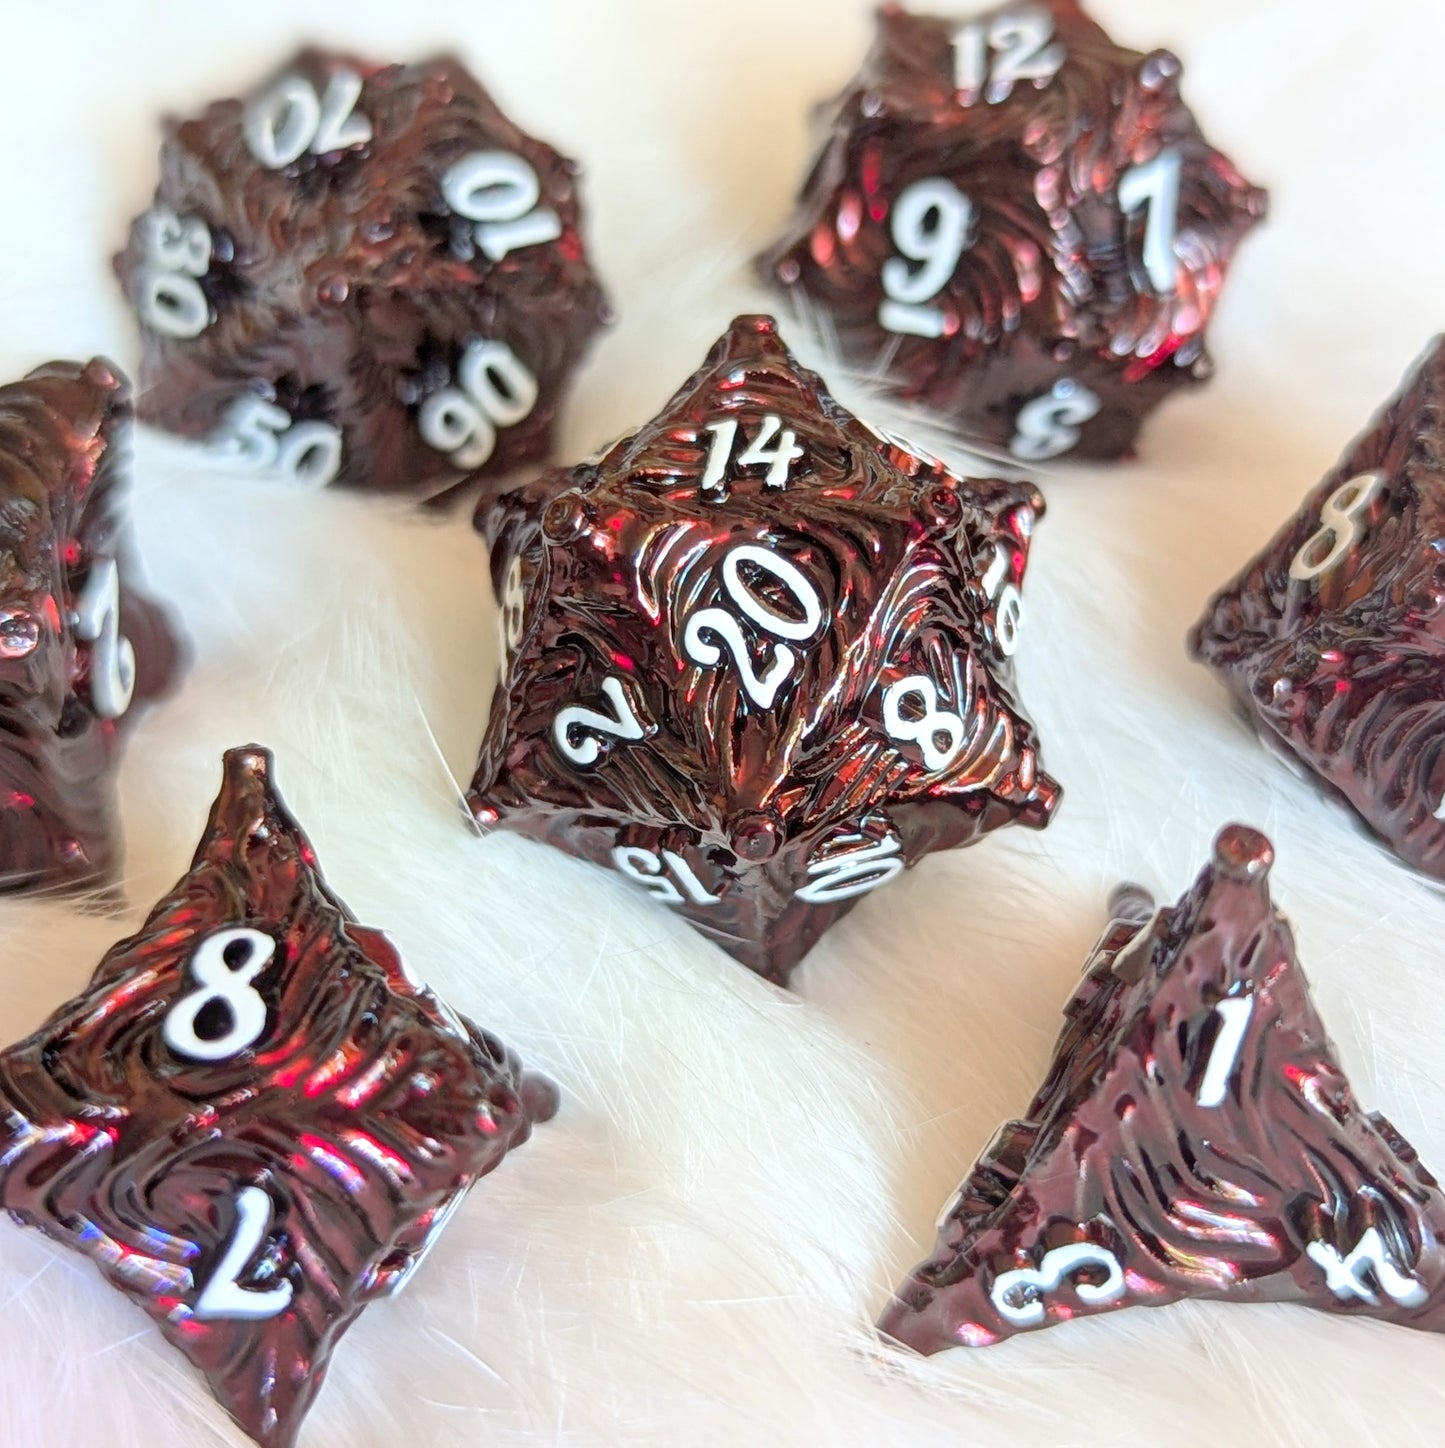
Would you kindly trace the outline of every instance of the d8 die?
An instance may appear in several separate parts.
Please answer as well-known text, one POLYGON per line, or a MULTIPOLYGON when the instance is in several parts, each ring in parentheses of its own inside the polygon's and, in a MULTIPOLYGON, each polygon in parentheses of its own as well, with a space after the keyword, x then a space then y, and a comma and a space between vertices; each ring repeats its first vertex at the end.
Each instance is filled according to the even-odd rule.
POLYGON ((1014 702, 1011 658, 1018 641, 1021 582, 1041 498, 1031 485, 964 481, 856 421, 787 352, 770 318, 740 318, 658 418, 593 464, 549 477, 480 517, 491 539, 509 653, 469 797, 477 821, 521 830, 620 872, 758 972, 781 982, 830 922, 928 851, 968 843, 1010 821, 1043 827, 1056 803, 1057 787, 1039 768, 1032 728, 1014 702))
POLYGON ((1264 550, 1213 600, 1190 636, 1190 651, 1221 675, 1266 742, 1309 769, 1407 863, 1445 880, 1445 561, 1445 339, 1436 339, 1394 398, 1264 550))
POLYGON ((108 1281, 144 1310, 208 1380, 217 1399, 264 1448, 290 1448, 341 1336, 370 1301, 401 1289, 469 1188, 556 1110, 556 1090, 543 1077, 523 1075, 515 1056, 411 980, 387 937, 358 924, 317 873, 313 848, 272 789, 269 754, 254 747, 227 754, 224 783, 192 868, 135 935, 113 947, 87 989, 28 1038, 0 1054, 0 1208, 91 1258, 108 1281))
POLYGON ((1024 1119, 1003 1125, 943 1215, 934 1252, 901 1288, 880 1322, 884 1332, 923 1353, 959 1345, 975 1347, 1093 1313, 1198 1298, 1245 1302, 1290 1302, 1435 1332, 1445 1331, 1445 1199, 1435 1178, 1385 1118, 1360 1107, 1311 999, 1287 921, 1272 907, 1268 882, 1273 850, 1260 833, 1235 824, 1220 832, 1212 861, 1182 901, 1150 917, 1150 900, 1135 888, 1120 891, 1119 907, 1068 1007, 1049 1074, 1024 1119))
POLYGON ((115 266, 144 331, 141 416, 178 433, 209 437, 242 460, 312 485, 336 482, 375 490, 437 492, 471 474, 499 473, 544 456, 570 373, 609 312, 584 250, 574 164, 514 126, 456 59, 380 67, 340 54, 306 51, 247 99, 216 102, 197 119, 167 123, 155 204, 136 221, 115 266))
POLYGON ((932 408, 974 440, 1032 462, 1055 457, 1114 458, 1131 453, 1143 419, 1172 389, 1208 376, 1205 332, 1238 242, 1263 215, 1266 197, 1205 141, 1179 93, 1180 61, 1164 50, 1145 55, 1119 47, 1071 0, 1008 4, 965 22, 915 15, 888 3, 879 12, 877 40, 861 72, 826 113, 826 136, 790 226, 761 264, 764 272, 822 315, 848 358, 878 372, 904 396, 932 408))
POLYGON ((120 858, 113 812, 113 778, 123 733, 141 704, 164 693, 180 670, 180 646, 165 612, 136 592, 125 548, 120 505, 128 460, 132 410, 129 384, 112 365, 98 358, 86 364, 55 361, 0 389, 0 891, 82 887, 110 879, 120 858))

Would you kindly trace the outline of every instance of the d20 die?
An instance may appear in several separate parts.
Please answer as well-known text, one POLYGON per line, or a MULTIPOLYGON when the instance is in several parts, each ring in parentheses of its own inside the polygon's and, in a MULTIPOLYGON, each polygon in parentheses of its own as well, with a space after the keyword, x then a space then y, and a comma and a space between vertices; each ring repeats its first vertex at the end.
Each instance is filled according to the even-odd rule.
POLYGON ((247 99, 216 102, 197 119, 167 122, 156 203, 136 221, 115 267, 144 331, 142 417, 175 432, 208 437, 239 460, 314 486, 334 482, 370 489, 436 493, 470 475, 499 473, 544 456, 571 372, 610 313, 584 252, 575 165, 515 126, 457 60, 445 57, 418 65, 377 66, 342 54, 306 50, 247 99))
POLYGON ((1030 484, 965 481, 856 421, 789 354, 769 317, 740 318, 656 420, 591 464, 546 479, 478 515, 493 547, 509 652, 468 800, 479 823, 515 828, 621 872, 755 970, 780 983, 825 928, 865 895, 931 850, 966 844, 1009 822, 1046 825, 1059 789, 1039 768, 1032 728, 1014 702, 1012 657, 1018 641, 1021 582, 1041 498, 1030 484))
POLYGON ((385 936, 360 926, 320 879, 312 847, 272 790, 268 752, 253 747, 226 754, 224 783, 191 870, 135 934, 108 953, 87 989, 26 1040, 0 1054, 0 1207, 91 1258, 109 1282, 145 1310, 208 1380, 217 1399, 265 1448, 288 1448, 325 1374, 334 1345, 369 1301, 400 1288, 467 1189, 556 1109, 556 1092, 543 1078, 523 1075, 514 1056, 413 982, 385 936))
POLYGON ((1309 995, 1288 924, 1272 907, 1267 877, 1273 852, 1262 834, 1231 825, 1217 839, 1213 861, 1179 904, 1148 919, 1147 897, 1128 891, 1068 1008, 1050 1072, 1024 1119, 1003 1126, 941 1218, 936 1249, 900 1289, 879 1324, 887 1335, 926 1354, 955 1345, 975 1346, 1102 1311, 1200 1298, 1248 1302, 1296 1302, 1334 1312, 1445 1332, 1445 1197, 1414 1151, 1384 1119, 1359 1107, 1309 995))
POLYGON ((0 387, 0 892, 82 887, 104 882, 114 875, 121 854, 113 804, 114 775, 123 734, 142 704, 163 694, 180 671, 180 645, 165 612, 136 592, 125 548, 121 504, 128 463, 132 412, 129 384, 110 363, 97 358, 86 364, 59 361, 40 368, 20 382, 0 387))
POLYGON ((1445 345, 1444 337, 1434 342, 1392 400, 1263 551, 1214 599, 1189 637, 1190 652, 1220 674, 1267 743, 1308 768, 1407 863, 1445 880, 1445 564, 1445 345))
POLYGON ((1057 457, 1114 458, 1130 454, 1145 416, 1174 389, 1207 377, 1206 329, 1236 247, 1265 211, 1265 198, 1203 136, 1179 92, 1181 63, 1166 50, 1143 54, 1117 46, 1073 0, 1007 4, 964 22, 907 13, 896 3, 881 7, 876 42, 861 71, 825 114, 825 137, 789 228, 759 264, 766 275, 817 313, 849 357, 976 440, 1031 462, 1057 457))

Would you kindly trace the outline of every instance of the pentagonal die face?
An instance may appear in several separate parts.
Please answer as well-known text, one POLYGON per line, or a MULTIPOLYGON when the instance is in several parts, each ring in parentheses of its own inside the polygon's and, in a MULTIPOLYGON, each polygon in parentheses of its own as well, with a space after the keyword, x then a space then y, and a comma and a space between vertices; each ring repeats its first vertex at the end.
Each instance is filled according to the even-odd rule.
POLYGON ((584 251, 575 167, 550 147, 518 130, 458 62, 446 57, 413 66, 371 64, 347 55, 307 50, 245 99, 216 102, 197 119, 167 124, 156 203, 136 221, 116 268, 144 332, 142 417, 183 434, 206 437, 242 465, 268 469, 302 485, 341 484, 434 493, 470 474, 502 472, 545 455, 568 377, 609 311, 584 251))
POLYGON ((877 39, 860 73, 829 110, 825 138, 788 229, 760 263, 765 274, 823 317, 850 359, 882 374, 900 393, 937 411, 974 440, 1031 463, 1057 457, 1110 458, 1131 453, 1142 419, 1171 391, 1209 374, 1203 337, 1240 238, 1263 215, 1265 200, 1203 136, 1179 94, 1180 62, 1165 50, 1146 55, 1116 46, 1073 0, 1010 4, 962 22, 907 13, 894 3, 879 11, 877 39))
POLYGON ((929 850, 968 842, 1010 820, 1043 825, 1058 791, 1039 771, 1031 727, 1013 703, 1011 656, 1018 639, 1021 582, 1040 498, 1028 484, 966 483, 853 420, 787 352, 768 318, 741 318, 658 419, 595 463, 544 479, 480 518, 492 541, 510 649, 470 798, 478 821, 518 828, 621 872, 759 972, 780 981, 831 921, 929 850))
POLYGON ((1440 551, 1445 519, 1445 340, 1435 341, 1397 394, 1263 551, 1211 603, 1189 639, 1192 652, 1221 675, 1266 742, 1310 769, 1410 865, 1445 879, 1445 700, 1439 683, 1445 660, 1445 572, 1440 551))

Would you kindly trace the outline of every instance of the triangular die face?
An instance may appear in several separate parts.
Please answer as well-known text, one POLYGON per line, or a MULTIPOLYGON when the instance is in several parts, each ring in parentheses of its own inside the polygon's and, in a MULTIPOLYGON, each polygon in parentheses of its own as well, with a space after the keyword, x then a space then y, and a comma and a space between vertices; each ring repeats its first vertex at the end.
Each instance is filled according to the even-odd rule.
POLYGON ((537 808, 668 828, 682 821, 723 849, 762 815, 790 840, 820 841, 876 807, 925 799, 958 808, 961 822, 939 829, 952 843, 975 834, 985 812, 1042 824, 1055 789, 1038 771, 1031 727, 1013 703, 1011 655, 1017 640, 1018 592, 1042 499, 1029 484, 968 483, 854 420, 790 354, 769 318, 740 318, 659 417, 594 463, 517 496, 540 526, 490 516, 486 530, 510 556, 494 558, 494 571, 517 596, 516 648, 505 669, 471 796, 480 819, 541 831, 518 818, 537 808))
POLYGON ((1025 1119, 1002 1127, 942 1220, 935 1252, 899 1290, 879 1324, 886 1334, 925 1353, 956 1345, 977 1346, 1085 1314, 1189 1298, 1290 1302, 1445 1331, 1445 1203, 1434 1180, 1385 1120, 1360 1110, 1312 1004, 1288 926, 1271 906, 1267 878, 1273 852, 1258 832, 1231 825, 1216 841, 1214 861, 1180 904, 1142 925, 1137 914, 1112 923, 1068 1009, 1051 1071, 1025 1119))
POLYGON ((224 785, 192 868, 135 935, 111 950, 87 990, 27 1039, 0 1055, 0 1206, 90 1258, 207 1377, 217 1399, 265 1448, 290 1448, 338 1339, 368 1301, 400 1286, 461 1194, 556 1106, 548 1084, 523 1076, 514 1057, 409 980, 394 949, 379 933, 359 927, 317 874, 314 851, 271 787, 269 754, 253 747, 227 754, 224 785))

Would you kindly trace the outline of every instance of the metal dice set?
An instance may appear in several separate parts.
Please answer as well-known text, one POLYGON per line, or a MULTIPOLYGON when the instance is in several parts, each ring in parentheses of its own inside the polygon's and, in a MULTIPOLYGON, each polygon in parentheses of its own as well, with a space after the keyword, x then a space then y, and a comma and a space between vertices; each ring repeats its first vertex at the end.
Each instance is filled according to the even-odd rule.
MULTIPOLYGON (((511 122, 455 58, 394 66, 308 49, 246 95, 166 125, 157 194, 114 264, 142 330, 141 417, 293 483, 436 496, 472 488, 501 610, 504 662, 467 801, 478 827, 515 829, 611 870, 780 986, 827 928, 910 865, 1014 823, 1043 829, 1061 800, 1015 688, 1024 577, 1044 498, 1033 481, 967 476, 850 414, 791 353, 770 316, 739 316, 661 412, 591 461, 537 476, 573 371, 612 312, 583 244, 577 167, 511 122)), ((75 999, 0 1058, 0 1207, 88 1256, 206 1376, 218 1400, 259 1444, 291 1448, 338 1339, 368 1302, 403 1286, 470 1187, 557 1109, 556 1088, 411 979, 385 936, 359 925, 323 882, 311 846, 276 794, 267 750, 234 749, 192 868, 75 999)), ((1205 332, 1238 244, 1265 213, 1265 197, 1206 141, 1182 98, 1177 57, 1120 48, 1070 0, 1046 0, 950 21, 884 4, 864 67, 822 117, 822 142, 792 220, 759 266, 859 366, 974 444, 1019 463, 1132 455, 1144 417, 1171 391, 1209 375, 1205 332)), ((1003 1126, 944 1213, 934 1254, 897 1290, 880 1330, 919 1351, 981 1345, 1082 1314, 1195 1297, 1285 1301, 1445 1331, 1445 1199, 1406 1141, 1354 1101, 1269 893, 1270 843, 1232 824, 1191 892, 1170 909, 1127 887, 1071 1001, 1048 1077, 1023 1118, 1003 1126)), ((1190 638, 1272 743, 1313 770, 1411 865, 1445 879, 1445 706, 1440 702, 1445 346, 1435 345, 1392 403, 1263 553, 1212 604, 1190 638)), ((175 687, 186 653, 166 612, 132 588, 119 511, 132 402, 118 369, 96 361, 43 367, 0 396, 0 891, 111 890, 120 856, 112 797, 117 748, 138 707, 175 687)))

